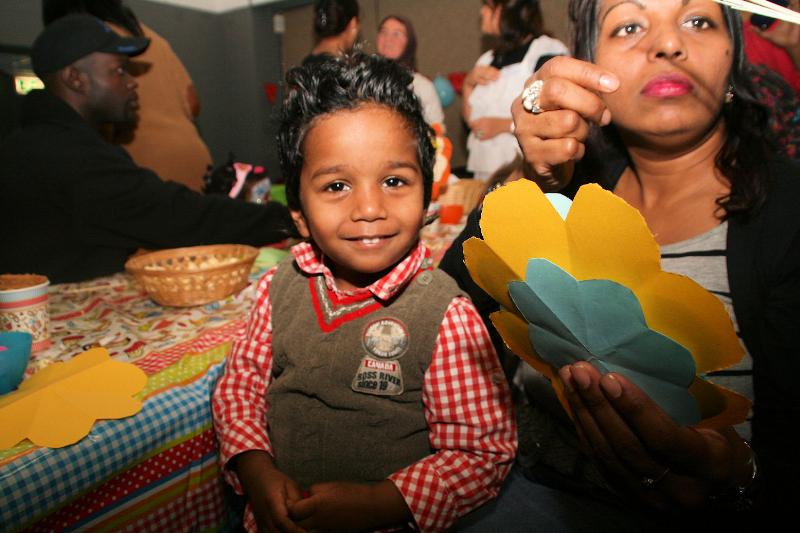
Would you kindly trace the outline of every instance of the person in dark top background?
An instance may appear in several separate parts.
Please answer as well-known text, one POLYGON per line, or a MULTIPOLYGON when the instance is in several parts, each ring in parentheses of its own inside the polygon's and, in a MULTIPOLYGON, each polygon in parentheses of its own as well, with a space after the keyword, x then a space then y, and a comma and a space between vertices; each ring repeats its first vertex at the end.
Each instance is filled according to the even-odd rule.
POLYGON ((314 25, 315 45, 310 54, 304 58, 302 63, 304 66, 319 61, 323 61, 331 57, 338 57, 353 49, 360 30, 359 7, 357 0, 315 0, 314 5, 314 25))
POLYGON ((48 276, 53 283, 79 281, 123 270, 126 259, 138 248, 154 249, 219 243, 270 244, 288 237, 292 222, 285 207, 275 203, 264 205, 249 204, 217 196, 204 196, 176 183, 163 182, 154 172, 136 165, 125 151, 106 142, 98 131, 104 124, 134 121, 138 110, 137 84, 125 68, 129 57, 142 53, 150 41, 141 37, 122 38, 101 20, 84 14, 66 16, 47 27, 34 42, 32 54, 33 70, 45 83, 45 90, 32 91, 22 102, 21 128, 0 143, 0 211, 3 217, 3 230, 0 234, 0 271, 13 273, 34 272, 48 276))

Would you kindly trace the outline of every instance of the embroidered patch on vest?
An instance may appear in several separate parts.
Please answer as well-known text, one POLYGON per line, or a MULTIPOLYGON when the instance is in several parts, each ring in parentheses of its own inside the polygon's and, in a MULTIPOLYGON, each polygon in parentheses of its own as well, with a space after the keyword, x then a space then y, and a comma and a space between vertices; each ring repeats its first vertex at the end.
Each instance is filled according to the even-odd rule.
POLYGON ((369 323, 364 330, 362 341, 364 347, 369 354, 382 359, 391 359, 400 357, 408 350, 409 344, 409 336, 408 331, 404 324, 399 320, 395 318, 383 318, 369 323))
POLYGON ((361 361, 351 386, 352 390, 356 392, 384 396, 390 396, 403 394, 404 389, 402 371, 401 365, 399 361, 393 361, 379 360, 366 356, 361 361))

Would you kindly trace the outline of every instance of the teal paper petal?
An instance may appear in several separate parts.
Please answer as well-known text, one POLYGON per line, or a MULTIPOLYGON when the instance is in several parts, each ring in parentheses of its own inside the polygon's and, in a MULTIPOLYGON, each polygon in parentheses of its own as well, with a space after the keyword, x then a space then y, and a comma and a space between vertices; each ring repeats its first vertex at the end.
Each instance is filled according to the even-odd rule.
POLYGON ((569 211, 572 205, 572 201, 567 197, 561 194, 557 193, 546 193, 545 196, 550 202, 563 220, 566 220, 569 211))
POLYGON ((529 337, 534 348, 543 359, 556 368, 582 360, 588 361, 602 372, 617 372, 629 378, 680 423, 691 424, 699 421, 699 410, 688 389, 696 372, 694 362, 688 350, 670 338, 648 328, 638 298, 627 288, 609 280, 589 280, 580 282, 556 265, 544 259, 531 259, 528 264, 525 282, 510 282, 509 291, 512 300, 529 324, 529 337))

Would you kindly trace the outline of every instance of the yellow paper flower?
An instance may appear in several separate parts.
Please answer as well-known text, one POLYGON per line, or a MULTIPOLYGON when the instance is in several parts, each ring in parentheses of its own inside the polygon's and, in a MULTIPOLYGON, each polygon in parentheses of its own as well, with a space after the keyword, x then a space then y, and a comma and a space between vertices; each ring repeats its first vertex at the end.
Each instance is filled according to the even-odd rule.
POLYGON ((137 413, 141 408, 141 402, 131 397, 144 387, 147 378, 143 371, 133 365, 112 360, 106 349, 97 348, 82 353, 68 362, 52 364, 22 383, 18 390, 0 398, 0 449, 10 448, 26 438, 37 445, 55 448, 73 444, 88 434, 96 420, 123 418, 137 413))
MULTIPOLYGON (((549 378, 565 406, 560 382, 556 379, 554 370, 537 356, 530 344, 527 323, 511 301, 508 292, 508 282, 524 279, 529 258, 544 258, 559 266, 578 280, 599 279, 611 280, 632 290, 641 305, 648 327, 678 342, 690 351, 699 374, 726 368, 740 361, 744 353, 725 309, 717 298, 687 277, 661 271, 659 248, 640 213, 621 199, 596 185, 586 185, 579 190, 564 221, 536 184, 526 180, 519 180, 492 193, 485 199, 481 221, 483 240, 472 238, 464 243, 465 262, 474 280, 504 308, 491 318, 511 350, 549 378)), ((722 426, 743 420, 750 402, 736 395, 697 379, 690 389, 698 400, 705 425, 722 426)))

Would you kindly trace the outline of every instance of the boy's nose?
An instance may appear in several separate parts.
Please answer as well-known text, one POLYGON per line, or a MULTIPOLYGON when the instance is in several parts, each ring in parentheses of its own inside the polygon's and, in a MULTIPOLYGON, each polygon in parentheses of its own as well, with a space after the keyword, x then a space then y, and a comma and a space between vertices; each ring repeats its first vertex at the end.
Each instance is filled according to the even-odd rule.
POLYGON ((357 189, 354 200, 355 204, 350 215, 355 220, 374 220, 386 217, 382 192, 379 188, 367 187, 357 189))

